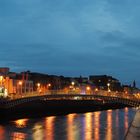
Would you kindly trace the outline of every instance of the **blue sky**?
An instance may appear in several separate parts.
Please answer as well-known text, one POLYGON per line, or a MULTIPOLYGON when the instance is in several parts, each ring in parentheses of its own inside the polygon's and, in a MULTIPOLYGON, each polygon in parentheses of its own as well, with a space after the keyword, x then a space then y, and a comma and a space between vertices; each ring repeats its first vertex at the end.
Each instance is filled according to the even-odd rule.
POLYGON ((96 74, 108 74, 118 78, 125 83, 131 82, 135 79, 140 86, 140 79, 139 81, 140 71, 139 73, 140 67, 140 17, 140 0, 65 0, 9 0, 1 0, 0 4, 0 66, 9 66, 12 71, 21 71, 26 70, 37 71, 51 74, 55 74, 69 76, 74 76, 96 74))

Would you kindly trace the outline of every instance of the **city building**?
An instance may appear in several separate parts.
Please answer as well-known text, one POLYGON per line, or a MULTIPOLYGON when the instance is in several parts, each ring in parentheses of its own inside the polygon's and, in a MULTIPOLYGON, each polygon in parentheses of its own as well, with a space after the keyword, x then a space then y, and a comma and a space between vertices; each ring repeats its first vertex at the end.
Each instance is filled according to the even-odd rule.
POLYGON ((23 75, 22 73, 20 74, 12 72, 11 73, 9 68, 0 68, 0 95, 2 96, 6 96, 10 95, 9 96, 13 94, 15 95, 16 94, 21 94, 25 95, 24 94, 33 92, 33 81, 30 80, 24 77, 24 78, 23 80, 23 75))
POLYGON ((89 80, 94 84, 96 88, 103 90, 116 91, 121 91, 122 89, 121 84, 118 79, 111 77, 113 76, 101 75, 92 75, 94 76, 89 76, 89 80))

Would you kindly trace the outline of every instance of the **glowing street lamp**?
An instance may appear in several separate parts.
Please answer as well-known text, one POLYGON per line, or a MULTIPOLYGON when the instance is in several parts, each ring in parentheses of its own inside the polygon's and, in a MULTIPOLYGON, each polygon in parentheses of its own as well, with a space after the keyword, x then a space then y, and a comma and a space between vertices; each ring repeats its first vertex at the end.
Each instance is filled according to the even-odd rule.
POLYGON ((110 83, 107 83, 108 88, 108 92, 112 91, 110 89, 110 83))
POLYGON ((40 87, 40 83, 37 83, 38 89, 40 87))
POLYGON ((0 76, 0 81, 4 80, 3 79, 3 76, 0 76))
POLYGON ((75 84, 75 82, 71 82, 72 86, 76 85, 75 84))
POLYGON ((41 84, 39 83, 37 83, 37 91, 40 92, 40 88, 41 84))
POLYGON ((2 87, 4 77, 2 76, 0 76, 0 84, 2 87))
POLYGON ((20 82, 17 84, 22 85, 22 81, 18 81, 20 82))
POLYGON ((48 85, 47 83, 47 90, 50 90, 50 87, 53 86, 49 83, 48 85))
POLYGON ((23 85, 22 81, 20 81, 18 82, 19 88, 19 90, 22 95, 22 83, 23 85))
POLYGON ((51 84, 49 82, 48 87, 51 87, 51 84))
POLYGON ((86 88, 87 91, 90 91, 91 89, 88 85, 86 88))
POLYGON ((95 92, 98 92, 99 91, 98 88, 95 88, 95 92))
POLYGON ((90 93, 91 89, 90 85, 89 87, 88 85, 86 88, 87 93, 90 93))

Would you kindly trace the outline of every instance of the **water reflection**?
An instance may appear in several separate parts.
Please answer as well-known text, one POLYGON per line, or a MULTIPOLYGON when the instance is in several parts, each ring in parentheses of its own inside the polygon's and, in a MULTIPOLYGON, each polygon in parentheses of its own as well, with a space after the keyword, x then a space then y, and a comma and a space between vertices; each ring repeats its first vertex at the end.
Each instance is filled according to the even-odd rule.
POLYGON ((4 127, 0 125, 0 140, 5 140, 5 131, 4 127))
POLYGON ((86 113, 85 116, 85 131, 84 129, 85 135, 85 140, 91 140, 92 138, 92 132, 93 134, 92 127, 92 113, 86 113))
POLYGON ((126 108, 122 110, 115 110, 101 111, 88 113, 80 114, 71 114, 64 116, 55 116, 37 119, 22 119, 7 123, 6 125, 0 125, 0 140, 7 140, 10 136, 10 140, 25 140, 29 139, 38 140, 58 140, 56 139, 65 140, 103 140, 120 140, 124 138, 125 133, 127 130, 129 126, 129 124, 133 118, 135 113, 135 110, 126 108))
POLYGON ((44 140, 44 127, 42 126, 44 126, 42 121, 40 122, 35 123, 34 127, 33 128, 33 140, 44 140))
POLYGON ((119 111, 118 113, 119 110, 117 108, 116 113, 116 128, 118 128, 119 124, 119 111))
POLYGON ((27 123, 29 119, 21 119, 14 121, 14 122, 17 128, 25 128, 27 125, 27 123))
POLYGON ((106 125, 107 123, 107 127, 106 130, 107 128, 106 134, 106 138, 104 139, 108 140, 112 140, 112 110, 108 110, 107 113, 107 120, 106 125))
POLYGON ((129 126, 128 117, 128 108, 125 108, 124 111, 125 115, 124 116, 124 124, 126 130, 129 126))
POLYGON ((14 124, 14 126, 12 130, 14 132, 11 132, 10 136, 11 140, 25 140, 27 137, 27 133, 25 133, 21 130, 24 128, 26 128, 27 124, 29 119, 20 119, 18 120, 17 120, 13 122, 14 124))
POLYGON ((68 135, 67 136, 67 140, 74 140, 75 138, 75 130, 74 132, 75 128, 74 123, 74 119, 76 115, 77 114, 70 114, 68 115, 67 116, 67 131, 68 135))
POLYGON ((46 117, 45 120, 45 136, 46 134, 45 139, 48 140, 54 140, 54 128, 55 130, 54 125, 55 117, 53 116, 51 117, 46 117))
POLYGON ((102 112, 95 112, 94 115, 94 125, 93 123, 94 129, 94 138, 95 140, 99 140, 100 138, 100 113, 102 112))
POLYGON ((27 136, 25 133, 17 132, 13 132, 11 136, 11 140, 25 140, 27 136))

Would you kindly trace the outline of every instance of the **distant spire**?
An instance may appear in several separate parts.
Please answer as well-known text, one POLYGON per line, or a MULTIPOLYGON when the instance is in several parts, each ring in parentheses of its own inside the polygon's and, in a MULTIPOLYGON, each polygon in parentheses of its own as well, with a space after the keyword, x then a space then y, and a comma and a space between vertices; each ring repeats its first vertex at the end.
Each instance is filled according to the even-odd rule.
POLYGON ((133 88, 136 88, 136 83, 134 79, 133 84, 133 88))

